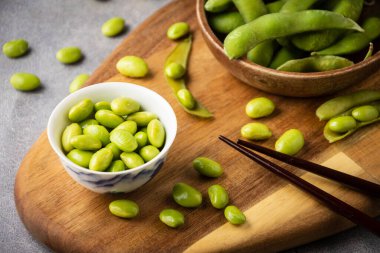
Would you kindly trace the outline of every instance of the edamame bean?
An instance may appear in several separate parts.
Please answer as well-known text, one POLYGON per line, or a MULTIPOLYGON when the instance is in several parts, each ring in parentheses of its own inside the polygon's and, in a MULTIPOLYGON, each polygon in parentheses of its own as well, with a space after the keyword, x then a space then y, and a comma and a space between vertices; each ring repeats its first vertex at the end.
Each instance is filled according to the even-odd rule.
POLYGON ((276 141, 275 146, 275 150, 282 153, 289 155, 294 155, 300 151, 304 145, 304 139, 303 135, 301 131, 297 129, 292 129, 288 130, 280 136, 280 138, 276 141))
POLYGON ((187 184, 183 183, 179 183, 175 184, 172 190, 172 195, 175 202, 181 206, 185 207, 189 207, 192 208, 200 206, 202 203, 202 194, 197 190, 191 186, 187 184))
POLYGON ((94 119, 86 119, 88 120, 83 120, 85 121, 80 122, 80 127, 81 125, 82 129, 86 128, 87 126, 94 125, 99 125, 99 123, 94 119))
POLYGON ((267 14, 267 9, 263 1, 261 0, 233 0, 233 2, 235 6, 236 7, 246 23, 250 22, 255 19, 263 15, 267 14))
POLYGON ((275 109, 275 105, 270 99, 263 97, 258 97, 260 98, 255 98, 249 101, 246 106, 245 111, 248 117, 255 119, 255 118, 259 118, 269 116, 275 109))
POLYGON ((217 162, 213 160, 206 157, 199 157, 195 159, 194 159, 192 165, 193 163, 193 168, 199 173, 202 175, 215 178, 221 176, 223 173, 223 169, 221 165, 217 162))
POLYGON ((208 0, 205 4, 204 8, 205 8, 206 11, 211 12, 221 12, 229 8, 232 4, 232 0, 208 0))
POLYGON ((147 127, 147 134, 149 142, 154 146, 158 148, 162 147, 165 141, 165 130, 161 122, 157 119, 154 119, 150 121, 147 127))
POLYGON ((102 101, 95 103, 94 108, 95 106, 95 111, 104 110, 111 110, 111 107, 110 102, 106 101, 102 101))
POLYGON ((322 56, 313 56, 301 59, 291 60, 278 67, 277 70, 291 72, 319 72, 333 70, 351 66, 355 63, 345 58, 336 56, 328 56, 330 55, 322 56))
POLYGON ((139 213, 139 208, 137 204, 133 201, 129 200, 122 199, 124 200, 118 200, 112 201, 109 205, 109 209, 112 214, 119 217, 124 218, 132 218, 136 217, 139 213))
POLYGON ((70 84, 69 88, 69 92, 72 93, 78 90, 83 86, 90 76, 87 74, 80 74, 79 76, 78 74, 70 84))
POLYGON ((74 147, 71 145, 70 140, 73 136, 80 135, 82 134, 82 129, 79 124, 75 123, 73 123, 66 127, 62 134, 61 141, 63 150, 66 152, 70 152, 74 147))
POLYGON ((111 108, 114 113, 118 115, 123 116, 136 112, 140 110, 140 104, 136 101, 130 98, 122 97, 118 97, 120 98, 115 98, 111 103, 111 108))
POLYGON ((67 47, 60 49, 56 54, 56 59, 60 62, 66 64, 72 64, 77 62, 81 60, 82 58, 82 54, 81 50, 77 47, 67 47))
POLYGON ((82 150, 92 151, 100 149, 102 146, 102 144, 100 140, 94 137, 87 135, 75 135, 70 138, 70 143, 74 148, 82 150))
POLYGON ((165 67, 165 72, 166 76, 175 79, 179 79, 181 78, 185 75, 186 71, 186 70, 181 64, 174 62, 171 63, 165 67))
POLYGON ((115 144, 121 150, 127 152, 131 152, 135 150, 138 146, 137 142, 134 137, 131 133, 127 131, 122 129, 118 129, 111 132, 110 137, 111 142, 115 144))
POLYGON ((133 121, 129 120, 128 120, 126 121, 125 121, 116 127, 114 130, 121 129, 125 130, 129 132, 133 135, 136 133, 137 129, 137 123, 133 121))
POLYGON ((139 152, 140 156, 142 157, 145 162, 148 162, 157 156, 160 152, 156 147, 151 145, 147 145, 147 146, 142 147, 139 152))
POLYGON ((94 153, 91 159, 89 164, 89 168, 90 170, 99 171, 105 171, 110 165, 112 161, 113 157, 113 155, 111 149, 105 148, 103 148, 94 153))
POLYGON ((357 120, 362 122, 371 121, 379 117, 379 112, 376 108, 376 107, 369 105, 364 105, 366 106, 362 106, 355 108, 352 112, 352 116, 357 120))
POLYGON ((5 43, 2 48, 3 54, 9 58, 16 58, 24 55, 27 53, 29 46, 28 48, 28 43, 26 40, 22 39, 18 39, 16 40, 12 40, 5 43))
POLYGON ((93 102, 89 99, 85 99, 76 104, 69 110, 68 117, 72 122, 79 122, 84 120, 88 118, 91 114, 93 112, 94 106, 93 102))
POLYGON ((374 101, 380 100, 380 91, 374 90, 361 90, 350 94, 341 96, 331 99, 319 106, 316 112, 317 117, 321 120, 328 120, 354 107, 359 105, 368 104, 374 101))
POLYGON ((10 81, 11 85, 17 90, 24 91, 31 91, 36 89, 41 86, 40 85, 41 83, 39 78, 35 75, 30 73, 20 72, 21 73, 16 73, 11 76, 10 81))
POLYGON ((125 56, 118 61, 116 67, 119 72, 123 75, 129 77, 136 78, 140 78, 145 77, 148 73, 149 71, 147 63, 141 58, 136 56, 125 56))
POLYGON ((123 152, 120 156, 121 159, 124 163, 128 169, 132 169, 140 166, 144 164, 144 162, 143 158, 136 153, 134 152, 123 152))
POLYGON ((233 11, 235 12, 231 12, 216 14, 211 16, 208 21, 213 31, 223 34, 227 34, 234 30, 236 28, 244 24, 245 24, 243 18, 239 12, 233 11))
POLYGON ((196 102, 195 102, 194 98, 189 90, 185 88, 186 89, 182 89, 178 90, 177 95, 177 97, 180 103, 186 108, 190 110, 194 108, 196 106, 196 102))
POLYGON ((236 206, 230 205, 225 208, 224 213, 225 218, 232 224, 235 225, 240 225, 246 222, 246 218, 243 212, 240 211, 236 206))
POLYGON ((109 110, 107 110, 101 109, 95 113, 95 119, 101 124, 106 127, 111 128, 115 128, 119 125, 124 122, 124 119, 113 112, 109 110))
POLYGON ((108 20, 102 25, 101 30, 103 35, 109 37, 117 36, 118 35, 124 30, 125 26, 125 22, 123 18, 119 17, 113 17, 108 20))
POLYGON ((180 212, 174 209, 165 209, 161 211, 159 215, 159 219, 165 224, 170 227, 175 228, 176 228, 183 225, 185 223, 185 219, 183 214, 180 212))
POLYGON ((221 209, 225 207, 226 207, 229 201, 229 197, 227 191, 220 185, 213 185, 208 188, 208 193, 210 200, 210 201, 214 208, 221 209))
POLYGON ((185 22, 178 22, 173 24, 168 28, 167 33, 167 37, 172 40, 175 40, 183 37, 189 34, 190 30, 190 26, 185 22))
POLYGON ((140 132, 137 132, 134 136, 138 144, 138 148, 141 148, 147 145, 148 141, 148 137, 146 133, 142 131, 138 131, 140 132))
POLYGON ((154 119, 157 119, 157 115, 154 113, 146 111, 141 111, 132 114, 127 117, 127 120, 135 121, 139 127, 143 127, 147 126, 150 121, 154 119))
POLYGON ((114 160, 108 168, 107 167, 107 172, 117 172, 124 171, 125 169, 125 165, 123 161, 121 160, 115 160, 115 162, 114 160))
POLYGON ((88 135, 98 139, 101 141, 103 146, 105 146, 110 143, 110 134, 106 128, 104 126, 100 125, 90 125, 83 129, 83 133, 84 135, 88 135))
POLYGON ((277 43, 273 40, 269 40, 261 43, 256 46, 247 53, 247 56, 248 60, 259 65, 266 67, 270 64, 275 50, 277 45, 277 43))
POLYGON ((354 30, 363 32, 363 30, 360 26, 350 19, 346 18, 339 14, 328 11, 320 10, 307 10, 293 13, 275 13, 264 15, 244 25, 237 28, 229 34, 224 41, 224 48, 227 55, 230 59, 238 58, 246 54, 251 49, 262 42, 271 39, 288 36, 308 31, 314 31, 328 29, 341 29, 354 30))
POLYGON ((111 150, 113 154, 113 158, 114 160, 119 159, 121 152, 119 148, 118 148, 116 144, 111 142, 112 143, 107 144, 106 147, 107 148, 111 149, 111 150))
POLYGON ((67 155, 67 156, 71 161, 80 166, 86 168, 90 167, 89 166, 90 161, 93 155, 93 153, 89 151, 85 151, 77 149, 72 149, 67 155))
POLYGON ((344 133, 353 129, 356 127, 356 120, 351 116, 342 116, 331 119, 328 123, 328 126, 330 130, 338 133, 344 133))
POLYGON ((256 123, 249 123, 245 125, 241 128, 241 133, 242 137, 247 138, 247 139, 256 141, 259 140, 264 140, 269 139, 272 135, 272 133, 268 127, 264 124, 255 122, 256 123))

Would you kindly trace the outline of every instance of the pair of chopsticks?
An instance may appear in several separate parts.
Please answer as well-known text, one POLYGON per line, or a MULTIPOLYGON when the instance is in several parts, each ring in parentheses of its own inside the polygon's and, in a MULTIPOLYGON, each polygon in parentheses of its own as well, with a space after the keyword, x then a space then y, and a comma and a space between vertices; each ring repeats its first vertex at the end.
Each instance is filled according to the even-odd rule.
POLYGON ((333 211, 345 217, 354 223, 362 226, 376 235, 380 237, 380 222, 357 209, 315 186, 285 169, 248 149, 251 149, 286 163, 329 179, 339 182, 363 192, 371 196, 380 197, 380 185, 328 168, 324 166, 278 152, 246 141, 240 140, 236 143, 221 135, 219 139, 262 166, 277 175, 286 179, 303 190, 309 193, 319 200, 333 211))

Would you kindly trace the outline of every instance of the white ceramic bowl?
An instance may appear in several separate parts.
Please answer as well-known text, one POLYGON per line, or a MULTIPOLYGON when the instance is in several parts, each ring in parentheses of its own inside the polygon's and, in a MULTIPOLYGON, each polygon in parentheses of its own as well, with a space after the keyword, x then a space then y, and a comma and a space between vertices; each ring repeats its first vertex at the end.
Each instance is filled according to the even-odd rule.
POLYGON ((177 121, 174 111, 166 100, 155 92, 144 87, 129 83, 113 82, 97 84, 79 90, 69 95, 58 104, 53 111, 49 119, 47 129, 49 142, 53 149, 59 157, 64 168, 69 175, 77 182, 88 189, 92 191, 100 193, 113 192, 129 192, 134 190, 145 184, 156 175, 162 166, 167 156, 169 150, 175 138, 177 130, 177 121), (139 102, 144 110, 156 113, 159 119, 162 123, 166 131, 166 140, 163 148, 159 154, 155 158, 141 166, 131 169, 119 172, 102 172, 92 171, 77 165, 68 159, 65 155, 61 147, 61 135, 66 126, 70 124, 67 116, 70 108, 75 104, 86 98, 90 99, 95 103, 102 100, 109 101, 121 96, 130 97, 139 102))

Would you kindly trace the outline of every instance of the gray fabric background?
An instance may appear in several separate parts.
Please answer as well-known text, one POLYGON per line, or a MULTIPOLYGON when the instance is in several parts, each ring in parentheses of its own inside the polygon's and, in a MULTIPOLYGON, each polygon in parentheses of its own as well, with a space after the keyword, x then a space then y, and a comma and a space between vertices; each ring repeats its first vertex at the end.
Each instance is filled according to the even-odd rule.
MULTIPOLYGON (((84 73, 91 73, 102 61, 121 41, 126 35, 112 39, 103 37, 100 32, 100 28, 103 22, 114 15, 124 17, 131 30, 157 9, 170 0, 98 0, 0 0, 0 45, 11 39, 23 38, 30 42, 31 51, 27 56, 15 60, 7 58, 0 53, 0 125, 0 172, 1 176, 0 195, 0 252, 50 252, 47 247, 33 239, 21 222, 16 212, 13 195, 14 179, 23 157, 31 146, 46 127, 48 118, 54 106, 68 94, 68 85, 77 74, 84 73), (25 93, 14 90, 9 83, 9 79, 12 74, 19 71, 32 72, 39 76, 43 84, 43 89, 30 93, 25 93), (55 60, 55 52, 62 47, 73 45, 81 47, 86 57, 80 64, 72 66, 64 66, 55 60)), ((380 252, 380 240, 362 229, 353 229, 347 232, 293 250, 289 252, 380 252)))

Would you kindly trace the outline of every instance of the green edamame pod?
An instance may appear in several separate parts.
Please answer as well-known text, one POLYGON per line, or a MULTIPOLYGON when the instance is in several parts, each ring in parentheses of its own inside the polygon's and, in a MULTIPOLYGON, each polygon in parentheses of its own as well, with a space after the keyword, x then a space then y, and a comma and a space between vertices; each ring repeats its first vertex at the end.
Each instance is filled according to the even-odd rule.
POLYGON ((313 56, 301 59, 291 60, 278 67, 277 70, 291 72, 319 72, 333 70, 342 68, 350 66, 354 64, 353 62, 347 59, 342 57, 334 56, 326 55, 328 56, 313 56))
POLYGON ((370 42, 380 36, 380 18, 376 17, 370 17, 364 21, 362 26, 365 31, 363 33, 357 32, 353 33, 349 33, 336 43, 329 47, 312 54, 323 55, 344 55, 354 53, 359 51, 363 49, 368 46, 370 42))
MULTIPOLYGON (((168 57, 165 62, 165 67, 174 62, 182 65, 186 70, 188 58, 191 49, 192 41, 191 36, 178 43, 175 48, 168 57)), ((194 98, 195 105, 194 108, 190 109, 187 108, 180 103, 185 111, 190 114, 203 118, 209 118, 213 116, 201 103, 194 98)), ((168 83, 171 88, 176 96, 177 100, 179 101, 178 97, 177 92, 182 89, 187 89, 184 78, 179 79, 175 79, 165 76, 168 83)))
POLYGON ((322 0, 289 0, 285 2, 280 11, 281 12, 295 12, 309 9, 312 6, 316 3, 318 2, 322 2, 322 0))
POLYGON ((248 60, 259 65, 266 67, 270 64, 275 50, 277 45, 276 41, 274 40, 270 40, 262 42, 248 52, 247 55, 248 60))
POLYGON ((286 2, 286 0, 280 0, 266 4, 266 7, 268 11, 268 13, 275 13, 280 12, 281 9, 286 2))
POLYGON ((263 1, 261 0, 233 0, 233 2, 236 7, 246 23, 247 23, 265 14, 268 12, 266 7, 263 1))
POLYGON ((239 12, 229 12, 225 13, 222 13, 214 15, 212 15, 209 19, 209 23, 212 29, 216 32, 223 34, 227 34, 229 33, 236 28, 244 24, 245 24, 243 18, 239 12))
POLYGON ((380 91, 376 90, 361 90, 354 93, 337 97, 327 101, 317 108, 316 113, 317 117, 321 120, 328 120, 334 117, 343 113, 351 108, 361 105, 368 104, 375 101, 380 100, 380 91))
POLYGON ((293 47, 289 48, 290 47, 282 47, 275 55, 269 67, 273 69, 276 69, 286 62, 292 60, 301 58, 304 54, 304 52, 293 47))
POLYGON ((284 37, 308 31, 315 31, 327 29, 341 29, 354 30, 362 32, 363 30, 360 26, 350 19, 346 18, 341 15, 329 11, 319 10, 307 10, 293 13, 273 13, 262 16, 249 23, 237 28, 229 34, 224 41, 224 48, 227 56, 231 59, 239 58, 245 54, 254 47, 264 41, 281 37, 284 37))
POLYGON ((232 0, 208 0, 205 4, 205 10, 209 12, 221 12, 229 8, 232 4, 232 0))

